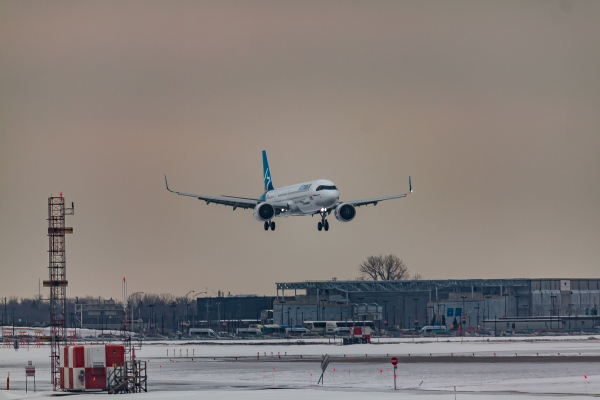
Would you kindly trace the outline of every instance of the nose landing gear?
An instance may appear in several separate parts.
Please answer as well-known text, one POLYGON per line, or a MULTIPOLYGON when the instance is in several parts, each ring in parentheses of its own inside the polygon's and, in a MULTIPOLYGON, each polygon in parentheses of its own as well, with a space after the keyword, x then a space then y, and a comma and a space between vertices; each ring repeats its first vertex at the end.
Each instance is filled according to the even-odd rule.
POLYGON ((267 231, 268 231, 270 227, 273 232, 275 229, 275 222, 273 221, 265 221, 264 224, 264 230, 267 231))
POLYGON ((326 231, 330 230, 329 229, 329 224, 326 218, 326 214, 324 211, 322 214, 321 212, 322 221, 318 222, 318 229, 320 232, 323 228, 326 231))

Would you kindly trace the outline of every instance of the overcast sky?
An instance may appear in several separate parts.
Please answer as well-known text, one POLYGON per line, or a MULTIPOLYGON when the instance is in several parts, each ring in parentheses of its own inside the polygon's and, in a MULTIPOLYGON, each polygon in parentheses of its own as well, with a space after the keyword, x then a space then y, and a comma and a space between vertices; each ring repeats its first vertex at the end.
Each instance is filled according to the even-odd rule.
POLYGON ((2 1, 0 9, 0 296, 32 296, 38 292, 38 279, 48 277, 47 197, 63 192, 67 202, 75 202, 75 215, 66 219, 75 232, 67 238, 68 296, 99 295, 119 298, 123 276, 129 280, 129 290, 183 295, 189 290, 274 295, 277 282, 356 278, 358 264, 371 254, 395 254, 424 278, 600 277, 600 1, 564 1, 216 2, 68 2, 2 1), (321 178, 333 180, 344 201, 407 192, 410 174, 415 192, 407 198, 359 208, 355 220, 343 225, 330 216, 330 232, 317 232, 318 217, 278 219, 276 232, 266 232, 251 212, 212 205, 168 193, 163 186, 165 172, 173 189, 207 195, 261 196, 263 188, 261 150, 267 151, 275 187, 321 178))

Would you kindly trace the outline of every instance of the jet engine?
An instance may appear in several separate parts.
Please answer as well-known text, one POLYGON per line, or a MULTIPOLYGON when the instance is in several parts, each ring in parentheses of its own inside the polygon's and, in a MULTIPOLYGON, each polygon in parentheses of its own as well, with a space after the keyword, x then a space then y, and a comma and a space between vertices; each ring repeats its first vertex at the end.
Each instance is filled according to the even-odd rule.
POLYGON ((342 203, 335 208, 335 217, 338 221, 343 222, 349 222, 353 220, 356 214, 356 212, 355 207, 351 204, 346 204, 342 203))
POLYGON ((258 220, 259 221, 263 222, 271 220, 274 216, 275 215, 275 211, 274 207, 270 204, 266 203, 259 203, 255 208, 253 214, 254 218, 258 220))

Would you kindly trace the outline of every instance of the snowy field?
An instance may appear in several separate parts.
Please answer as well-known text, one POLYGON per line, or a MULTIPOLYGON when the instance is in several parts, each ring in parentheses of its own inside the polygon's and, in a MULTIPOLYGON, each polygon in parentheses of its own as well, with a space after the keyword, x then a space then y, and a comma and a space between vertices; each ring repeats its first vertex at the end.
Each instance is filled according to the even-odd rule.
MULTIPOLYGON (((207 342, 194 341, 146 343, 136 353, 139 359, 148 361, 148 393, 129 396, 133 398, 168 399, 216 398, 223 399, 273 399, 282 397, 320 399, 362 399, 366 397, 416 399, 484 399, 543 399, 600 397, 600 337, 575 337, 503 338, 480 338, 408 339, 381 339, 372 344, 345 346, 330 344, 327 339, 300 345, 294 340, 215 341, 207 342), (320 373, 320 361, 323 354, 329 354, 331 360, 323 386, 316 386, 320 373), (393 391, 393 369, 388 359, 393 356, 399 357, 398 390, 393 391)), ((49 347, 40 348, 0 349, 0 387, 4 388, 5 377, 10 373, 11 391, 0 391, 0 400, 50 397, 49 347), (38 393, 25 394, 25 366, 30 359, 36 367, 38 393)), ((85 394, 78 397, 100 399, 109 396, 105 394, 85 394)))

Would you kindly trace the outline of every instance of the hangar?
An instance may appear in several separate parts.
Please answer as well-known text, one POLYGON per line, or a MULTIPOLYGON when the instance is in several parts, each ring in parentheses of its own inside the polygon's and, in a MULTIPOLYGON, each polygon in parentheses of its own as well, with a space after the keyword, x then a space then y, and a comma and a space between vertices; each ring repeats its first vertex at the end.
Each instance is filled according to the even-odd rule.
POLYGON ((598 306, 600 302, 600 279, 556 279, 552 278, 530 279, 469 279, 378 281, 340 281, 336 280, 277 283, 277 295, 273 304, 273 322, 279 324, 296 325, 308 320, 374 320, 380 328, 412 329, 416 327, 438 323, 448 326, 458 323, 465 329, 488 328, 494 324, 502 329, 559 329, 590 328, 598 325, 598 306))

